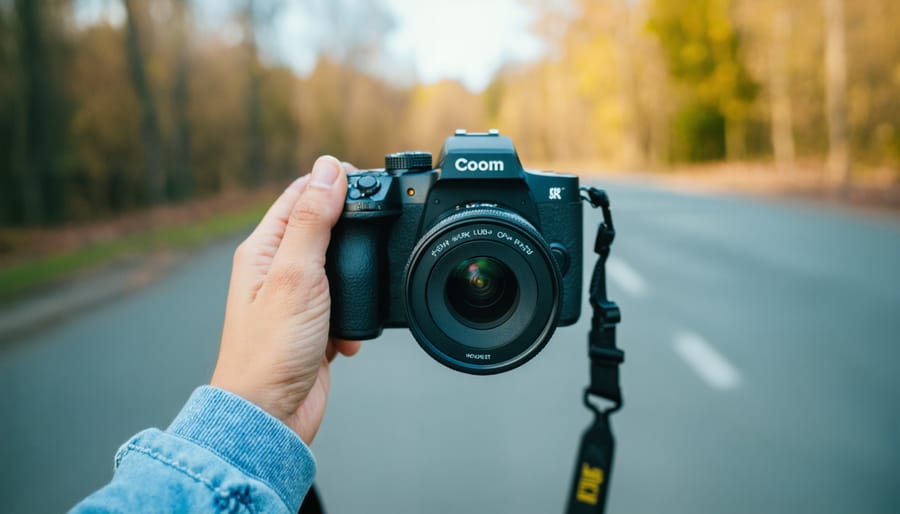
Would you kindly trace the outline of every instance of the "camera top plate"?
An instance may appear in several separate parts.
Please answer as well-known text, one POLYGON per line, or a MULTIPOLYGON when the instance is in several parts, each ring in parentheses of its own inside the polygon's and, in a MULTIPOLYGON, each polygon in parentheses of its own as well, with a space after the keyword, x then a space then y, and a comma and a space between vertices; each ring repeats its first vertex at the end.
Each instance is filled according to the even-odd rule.
POLYGON ((469 180, 523 179, 525 172, 510 137, 500 135, 498 131, 493 130, 487 133, 468 133, 464 131, 458 131, 446 140, 439 154, 436 167, 441 169, 441 180, 449 180, 460 179, 469 180))

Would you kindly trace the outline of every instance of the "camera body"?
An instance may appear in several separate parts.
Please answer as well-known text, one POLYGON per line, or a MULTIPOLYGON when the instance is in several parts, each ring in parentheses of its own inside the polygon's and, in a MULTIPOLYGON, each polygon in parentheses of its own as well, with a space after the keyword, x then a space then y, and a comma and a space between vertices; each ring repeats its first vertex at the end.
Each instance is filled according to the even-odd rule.
POLYGON ((511 140, 494 130, 487 133, 468 133, 460 130, 446 140, 433 169, 429 152, 405 152, 386 155, 385 168, 351 173, 344 211, 333 231, 325 265, 332 297, 331 333, 334 337, 354 340, 373 339, 385 328, 409 327, 419 344, 439 362, 459 371, 475 374, 494 374, 522 365, 542 349, 558 325, 572 325, 580 316, 582 273, 582 212, 578 176, 524 170, 511 140))

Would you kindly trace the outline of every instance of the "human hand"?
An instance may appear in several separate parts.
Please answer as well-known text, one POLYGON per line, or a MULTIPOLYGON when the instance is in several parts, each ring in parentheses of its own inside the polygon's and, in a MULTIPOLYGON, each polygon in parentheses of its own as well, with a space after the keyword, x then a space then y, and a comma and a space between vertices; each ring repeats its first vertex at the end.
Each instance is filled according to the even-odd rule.
POLYGON ((324 265, 332 228, 342 212, 347 188, 346 170, 334 157, 322 156, 315 163, 311 172, 292 183, 271 207, 253 233, 237 248, 234 258, 219 356, 210 384, 232 392, 254 403, 286 424, 308 444, 312 442, 324 415, 329 385, 329 364, 338 353, 352 357, 359 349, 359 342, 329 339, 330 293, 324 265))

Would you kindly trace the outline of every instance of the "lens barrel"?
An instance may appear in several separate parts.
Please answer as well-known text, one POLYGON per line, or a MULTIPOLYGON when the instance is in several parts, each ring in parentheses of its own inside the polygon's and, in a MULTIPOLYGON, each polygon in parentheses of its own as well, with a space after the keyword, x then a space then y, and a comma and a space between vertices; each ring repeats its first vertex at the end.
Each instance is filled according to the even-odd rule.
POLYGON ((436 223, 416 244, 406 267, 404 286, 408 326, 424 350, 444 365, 470 374, 495 374, 523 365, 540 351, 552 335, 558 320, 561 289, 560 273, 548 245, 534 226, 518 214, 495 206, 481 205, 462 209, 436 223))

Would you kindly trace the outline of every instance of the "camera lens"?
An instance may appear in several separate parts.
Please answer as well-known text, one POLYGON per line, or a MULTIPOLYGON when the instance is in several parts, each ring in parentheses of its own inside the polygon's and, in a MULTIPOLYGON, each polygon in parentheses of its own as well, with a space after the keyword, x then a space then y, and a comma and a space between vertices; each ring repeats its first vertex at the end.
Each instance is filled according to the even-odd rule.
POLYGON ((561 290, 560 273, 548 245, 534 226, 517 213, 495 206, 482 204, 458 209, 437 221, 415 244, 406 268, 403 287, 408 326, 421 347, 440 363, 457 370, 473 374, 495 374, 512 369, 528 361, 542 349, 552 335, 558 321, 561 290))
POLYGON ((505 264, 491 257, 481 256, 461 261, 451 272, 446 283, 445 290, 449 306, 462 322, 477 328, 488 328, 487 325, 499 323, 509 317, 518 298, 518 284, 513 273, 505 264))

